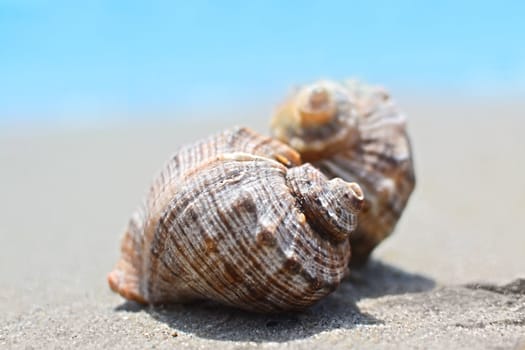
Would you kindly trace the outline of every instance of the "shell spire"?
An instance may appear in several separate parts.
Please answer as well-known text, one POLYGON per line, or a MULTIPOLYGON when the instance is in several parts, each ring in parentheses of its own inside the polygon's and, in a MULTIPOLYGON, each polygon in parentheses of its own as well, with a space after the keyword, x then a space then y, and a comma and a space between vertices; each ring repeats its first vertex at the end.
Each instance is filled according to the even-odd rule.
POLYGON ((352 232, 356 229, 357 223, 357 214, 362 208, 364 197, 363 193, 359 185, 353 182, 349 183, 338 178, 326 181, 324 176, 316 169, 309 164, 290 169, 287 174, 287 179, 296 196, 300 199, 301 206, 304 210, 307 221, 321 232, 325 233, 329 238, 337 242, 347 240, 352 232))
POLYGON ((304 91, 303 94, 298 98, 297 111, 297 115, 300 121, 300 124, 304 127, 313 127, 325 124, 331 121, 337 114, 337 107, 330 94, 326 88, 320 86, 304 91))

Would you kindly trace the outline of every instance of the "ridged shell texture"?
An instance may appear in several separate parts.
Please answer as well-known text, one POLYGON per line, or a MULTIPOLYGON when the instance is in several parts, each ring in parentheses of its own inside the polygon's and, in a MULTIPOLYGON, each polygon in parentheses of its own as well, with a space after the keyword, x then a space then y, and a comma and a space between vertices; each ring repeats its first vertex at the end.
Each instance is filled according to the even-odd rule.
POLYGON ((121 258, 108 278, 111 288, 126 298, 143 303, 167 303, 206 299, 248 310, 267 312, 304 309, 335 289, 343 277, 350 259, 349 236, 357 224, 357 214, 363 204, 363 195, 359 185, 338 179, 330 180, 310 164, 301 164, 301 158, 297 152, 280 141, 265 137, 245 128, 234 128, 181 148, 166 164, 153 183, 144 203, 132 217, 122 240, 121 258))

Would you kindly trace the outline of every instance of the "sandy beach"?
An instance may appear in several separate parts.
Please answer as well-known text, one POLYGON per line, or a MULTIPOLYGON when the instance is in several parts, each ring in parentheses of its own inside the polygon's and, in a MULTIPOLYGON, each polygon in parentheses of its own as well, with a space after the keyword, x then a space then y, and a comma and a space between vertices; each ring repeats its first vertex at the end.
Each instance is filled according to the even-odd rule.
POLYGON ((110 123, 86 127, 2 128, 0 137, 0 348, 46 349, 51 348, 209 348, 232 349, 255 348, 332 349, 361 348, 485 348, 525 349, 525 170, 524 103, 518 99, 464 98, 426 97, 397 98, 407 115, 415 153, 417 188, 394 234, 377 249, 370 264, 361 270, 355 270, 336 292, 303 313, 279 315, 256 315, 210 304, 180 305, 158 308, 146 308, 127 302, 109 290, 105 278, 118 258, 120 237, 128 218, 164 161, 183 144, 235 124, 248 126, 267 134, 267 109, 235 114, 227 118, 217 112, 208 114, 207 119, 150 121, 144 120, 126 124, 110 123))

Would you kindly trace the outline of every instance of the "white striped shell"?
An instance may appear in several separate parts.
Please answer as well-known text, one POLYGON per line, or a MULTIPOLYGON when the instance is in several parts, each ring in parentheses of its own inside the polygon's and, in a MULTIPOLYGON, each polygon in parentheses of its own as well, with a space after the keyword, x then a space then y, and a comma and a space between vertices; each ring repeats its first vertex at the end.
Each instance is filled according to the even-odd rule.
POLYGON ((143 303, 167 303, 206 299, 248 310, 267 312, 302 309, 312 304, 335 289, 344 275, 350 258, 348 236, 356 226, 356 214, 362 205, 363 197, 360 186, 337 179, 330 181, 310 164, 300 165, 300 158, 296 152, 278 141, 264 137, 244 128, 235 128, 182 148, 166 165, 153 184, 143 207, 133 216, 122 240, 121 259, 108 277, 109 286, 126 298, 143 303))
POLYGON ((299 88, 278 109, 271 120, 271 130, 274 137, 290 145, 300 153, 303 160, 310 162, 330 178, 338 177, 347 181, 354 181, 360 184, 365 195, 365 204, 359 215, 359 224, 357 230, 350 237, 352 252, 352 264, 360 264, 366 261, 373 248, 393 231, 406 205, 415 185, 415 179, 410 141, 406 129, 406 118, 398 109, 394 102, 383 89, 354 81, 337 82, 333 81, 319 81, 299 88))

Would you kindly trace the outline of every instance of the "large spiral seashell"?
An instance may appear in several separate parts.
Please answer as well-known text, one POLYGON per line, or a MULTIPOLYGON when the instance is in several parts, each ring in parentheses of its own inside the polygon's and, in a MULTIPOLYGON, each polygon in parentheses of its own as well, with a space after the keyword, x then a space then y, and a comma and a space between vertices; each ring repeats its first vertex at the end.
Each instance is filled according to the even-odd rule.
POLYGON ((365 262, 375 246, 392 232, 406 205, 415 185, 411 147, 406 129, 406 120, 388 94, 383 89, 354 81, 337 82, 331 81, 320 81, 315 83, 301 87, 279 107, 271 121, 271 130, 274 137, 290 145, 300 153, 303 160, 310 162, 330 178, 338 177, 347 181, 355 181, 361 185, 365 196, 365 204, 359 215, 359 224, 357 230, 350 237, 352 252, 352 264, 361 264, 365 262))
POLYGON ((364 199, 359 185, 338 179, 330 180, 309 164, 300 165, 300 157, 294 150, 282 143, 243 128, 235 128, 182 148, 166 165, 154 182, 143 206, 133 216, 122 240, 121 259, 108 277, 110 287, 127 299, 152 304, 178 302, 206 299, 248 310, 267 312, 302 309, 312 304, 335 289, 344 275, 350 258, 348 235, 355 229, 357 214, 364 199))

